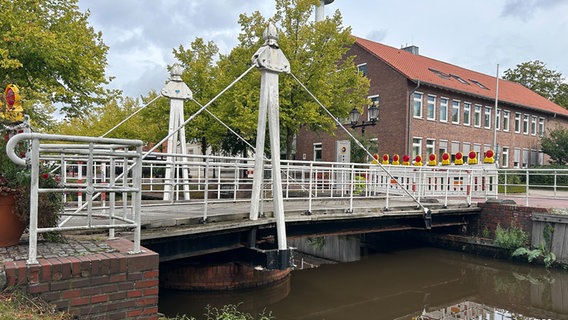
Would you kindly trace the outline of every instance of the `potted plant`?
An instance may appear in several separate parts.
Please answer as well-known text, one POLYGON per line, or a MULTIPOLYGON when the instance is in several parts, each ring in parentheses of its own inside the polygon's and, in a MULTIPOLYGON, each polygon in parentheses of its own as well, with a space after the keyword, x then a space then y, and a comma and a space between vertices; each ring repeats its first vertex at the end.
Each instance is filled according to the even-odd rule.
MULTIPOLYGON (((2 139, 0 139, 0 248, 17 244, 23 232, 30 222, 30 207, 31 171, 29 168, 20 166, 11 161, 8 157, 6 151, 6 143, 13 135, 21 131, 21 124, 16 124, 12 123, 8 124, 2 123, 2 139), (4 236, 11 237, 3 240, 4 236)), ((64 203, 61 193, 38 193, 38 227, 51 227, 56 226, 59 219, 60 214, 64 208, 64 203)), ((48 166, 40 166, 39 188, 56 188, 60 183, 59 176, 51 173, 48 166)), ((26 144, 19 144, 16 151, 24 158, 28 148, 26 144)))

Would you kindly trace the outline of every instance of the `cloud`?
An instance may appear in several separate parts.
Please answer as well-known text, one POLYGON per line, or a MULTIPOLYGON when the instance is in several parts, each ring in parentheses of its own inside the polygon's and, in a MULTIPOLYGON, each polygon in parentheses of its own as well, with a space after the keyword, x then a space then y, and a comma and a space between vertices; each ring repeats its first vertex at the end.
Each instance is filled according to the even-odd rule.
POLYGON ((523 21, 527 21, 533 17, 536 12, 540 9, 544 10, 552 8, 559 5, 566 4, 566 0, 508 0, 504 7, 502 11, 501 16, 506 17, 506 16, 517 17, 523 20, 523 21))

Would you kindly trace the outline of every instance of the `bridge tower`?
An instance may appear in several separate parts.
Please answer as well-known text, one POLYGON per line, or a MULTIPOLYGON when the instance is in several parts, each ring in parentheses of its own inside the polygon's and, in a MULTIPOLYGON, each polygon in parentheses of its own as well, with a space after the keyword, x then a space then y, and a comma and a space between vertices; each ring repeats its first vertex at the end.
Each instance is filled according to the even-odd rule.
POLYGON ((170 71, 170 78, 161 92, 162 95, 170 99, 170 111, 168 131, 167 150, 167 164, 165 172, 165 180, 163 199, 168 201, 173 200, 173 191, 172 187, 176 176, 176 168, 174 162, 182 164, 180 171, 177 175, 182 177, 183 181, 184 200, 190 200, 189 186, 187 183, 189 180, 189 170, 188 166, 183 164, 187 162, 187 152, 185 130, 185 126, 180 126, 184 121, 184 101, 192 99, 192 92, 189 88, 183 81, 181 77, 182 71, 182 67, 178 64, 174 64, 170 71), (180 154, 180 157, 175 157, 171 154, 180 154), (176 150, 179 143, 180 150, 176 150))
POLYGON ((250 220, 258 220, 261 197, 261 191, 264 173, 264 151, 266 124, 268 114, 269 133, 272 165, 273 193, 274 214, 276 221, 277 236, 279 256, 282 262, 286 257, 287 249, 281 174, 280 163, 280 142, 279 119, 279 73, 283 72, 290 73, 290 63, 280 49, 277 42, 278 38, 276 27, 271 23, 264 32, 265 44, 252 56, 252 62, 257 66, 261 73, 261 80, 256 147, 255 162, 251 200, 250 215, 250 220))

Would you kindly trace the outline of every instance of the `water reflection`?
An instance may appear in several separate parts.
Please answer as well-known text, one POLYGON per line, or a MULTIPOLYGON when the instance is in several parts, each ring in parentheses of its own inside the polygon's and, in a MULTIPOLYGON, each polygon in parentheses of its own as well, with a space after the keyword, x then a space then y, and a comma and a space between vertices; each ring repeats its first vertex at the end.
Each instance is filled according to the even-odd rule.
POLYGON ((210 295, 212 294, 160 291, 160 311, 168 315, 184 313, 195 316, 203 315, 205 304, 218 305, 244 303, 239 310, 255 313, 268 309, 279 319, 421 319, 469 319, 568 319, 568 273, 557 270, 548 271, 543 268, 487 259, 460 253, 431 248, 411 248, 365 255, 357 262, 321 265, 317 268, 293 271, 289 281, 268 289, 210 295), (485 313, 472 314, 470 318, 457 316, 457 311, 463 311, 465 304, 479 306, 485 313), (452 317, 452 311, 456 312, 456 317, 452 317))

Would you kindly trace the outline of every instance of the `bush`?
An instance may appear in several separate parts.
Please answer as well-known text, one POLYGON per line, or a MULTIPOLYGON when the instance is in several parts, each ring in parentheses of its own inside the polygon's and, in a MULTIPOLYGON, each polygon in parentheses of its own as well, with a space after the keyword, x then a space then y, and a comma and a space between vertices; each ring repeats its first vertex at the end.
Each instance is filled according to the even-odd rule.
POLYGON ((495 244, 500 247, 508 250, 513 251, 518 248, 525 246, 528 240, 528 236, 526 232, 519 227, 512 225, 508 228, 504 229, 498 224, 495 233, 495 244))

